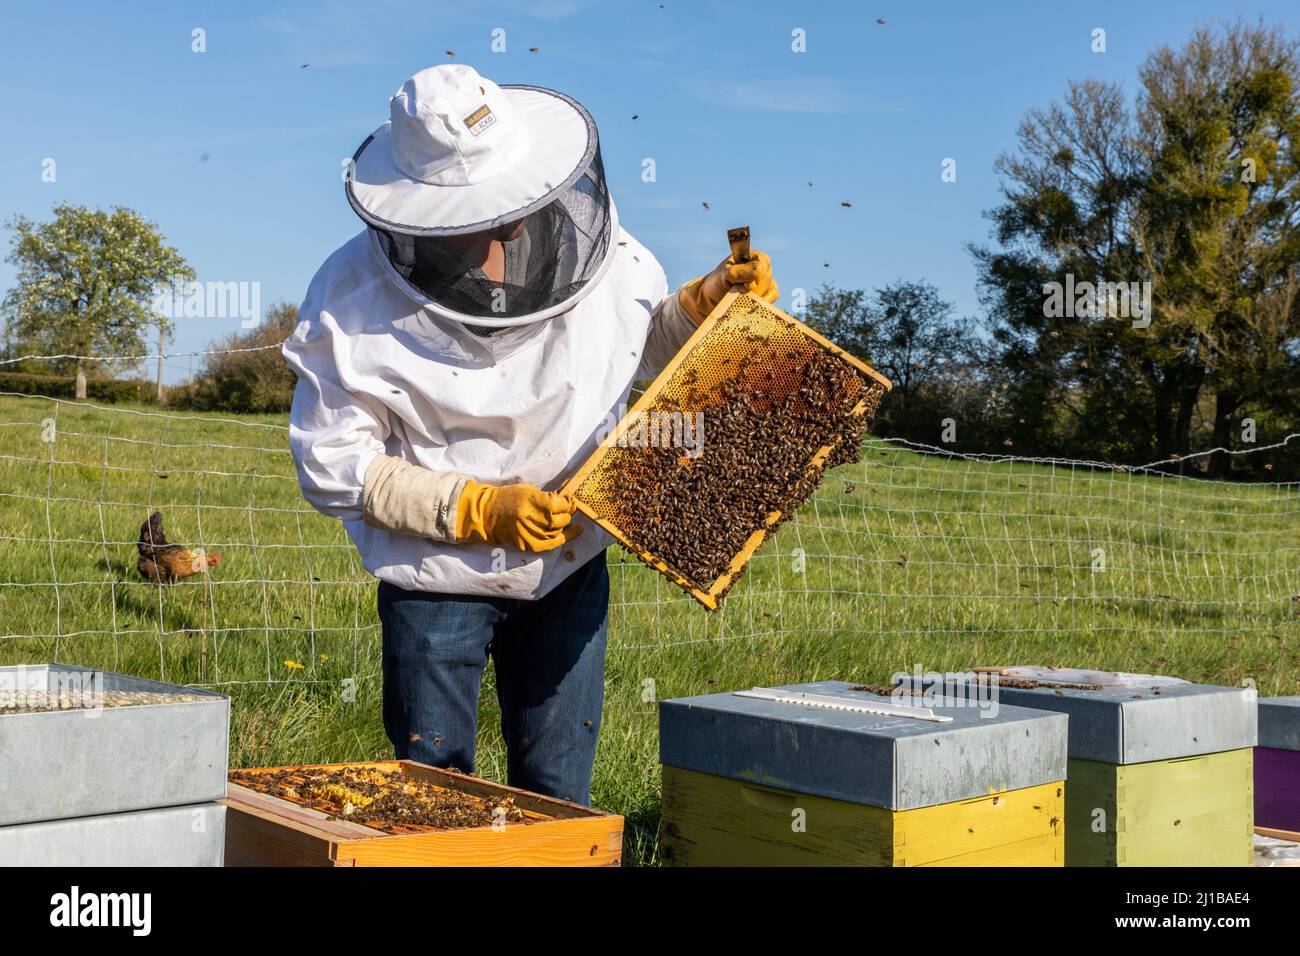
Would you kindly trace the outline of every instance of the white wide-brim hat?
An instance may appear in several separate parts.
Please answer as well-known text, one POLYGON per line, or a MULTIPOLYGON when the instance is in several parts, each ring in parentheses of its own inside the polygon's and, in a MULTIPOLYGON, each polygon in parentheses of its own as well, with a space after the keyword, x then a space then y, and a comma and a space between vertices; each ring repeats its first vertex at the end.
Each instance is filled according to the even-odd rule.
POLYGON ((425 69, 408 80, 390 100, 390 120, 373 132, 357 150, 346 174, 347 200, 362 219, 376 228, 412 235, 447 236, 483 231, 523 218, 569 188, 591 165, 599 144, 595 123, 581 104, 559 92, 527 85, 496 85, 465 64, 450 64, 425 69))

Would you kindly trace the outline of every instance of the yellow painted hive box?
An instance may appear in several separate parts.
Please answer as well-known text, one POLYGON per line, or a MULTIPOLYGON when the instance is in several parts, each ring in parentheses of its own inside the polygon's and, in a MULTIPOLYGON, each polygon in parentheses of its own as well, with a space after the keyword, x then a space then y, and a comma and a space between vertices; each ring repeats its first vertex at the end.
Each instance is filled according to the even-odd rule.
POLYGON ((665 864, 683 866, 1061 866, 1064 862, 1066 717, 1013 707, 930 707, 918 700, 840 681, 821 682, 669 700, 660 704, 660 736, 663 777, 661 848, 665 864))

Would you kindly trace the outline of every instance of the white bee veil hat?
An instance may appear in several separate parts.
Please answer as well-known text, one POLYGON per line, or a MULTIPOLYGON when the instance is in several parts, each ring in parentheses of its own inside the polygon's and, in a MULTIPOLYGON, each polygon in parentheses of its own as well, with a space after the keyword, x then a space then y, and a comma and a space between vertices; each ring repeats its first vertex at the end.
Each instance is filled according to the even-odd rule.
POLYGON ((390 100, 390 119, 363 141, 346 173, 346 192, 352 208, 371 227, 376 247, 428 306, 448 318, 488 327, 516 326, 568 311, 603 276, 613 256, 616 215, 605 181, 596 126, 586 108, 563 93, 532 86, 499 86, 464 64, 450 64, 424 69, 406 81, 390 100), (515 232, 506 243, 507 273, 504 282, 488 282, 472 255, 474 239, 489 232, 500 238, 515 232))

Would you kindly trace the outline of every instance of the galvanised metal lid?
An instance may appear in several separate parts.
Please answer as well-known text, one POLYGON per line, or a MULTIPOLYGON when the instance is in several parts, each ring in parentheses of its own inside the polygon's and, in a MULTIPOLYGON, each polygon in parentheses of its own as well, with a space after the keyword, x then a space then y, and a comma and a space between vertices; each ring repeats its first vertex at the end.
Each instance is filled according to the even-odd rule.
POLYGON ((856 706, 906 710, 907 704, 897 697, 852 688, 861 686, 841 681, 822 681, 770 689, 767 696, 743 696, 734 692, 667 700, 660 703, 660 762, 671 766, 828 798, 903 811, 1059 781, 1065 777, 1067 722, 1065 716, 972 700, 927 709, 924 702, 912 708, 936 718, 833 709, 833 705, 796 703, 768 698, 814 695, 856 706))
MULTIPOLYGON (((1046 676, 1036 681, 1013 676, 1018 672, 1041 668, 1005 668, 1012 676, 999 678, 995 698, 1007 704, 1063 713, 1069 715, 1069 757, 1119 764, 1144 763, 1253 747, 1257 738, 1257 695, 1255 689, 1196 684, 1152 675, 1113 674, 1113 684, 1083 683, 1080 687, 1059 683, 1046 676)), ((995 668, 984 668, 977 674, 942 675, 946 687, 986 679, 995 668)), ((932 686, 934 675, 925 675, 920 686, 932 686)), ((919 681, 914 675, 904 682, 915 687, 919 681)))
POLYGON ((1300 696, 1288 696, 1286 697, 1263 698, 1258 701, 1258 746, 1283 750, 1300 751, 1300 696))
POLYGON ((15 825, 210 802, 225 797, 229 738, 229 697, 213 692, 96 669, 55 663, 38 665, 0 667, 0 830, 15 825))

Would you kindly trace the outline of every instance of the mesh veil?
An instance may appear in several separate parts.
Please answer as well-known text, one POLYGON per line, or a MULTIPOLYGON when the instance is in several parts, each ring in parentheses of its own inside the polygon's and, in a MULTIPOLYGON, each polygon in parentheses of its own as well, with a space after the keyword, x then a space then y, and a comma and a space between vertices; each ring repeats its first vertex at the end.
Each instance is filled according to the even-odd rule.
POLYGON ((508 319, 511 325, 580 296, 601 274, 613 240, 611 203, 598 145, 589 163, 571 181, 541 203, 495 221, 490 229, 467 235, 408 234, 371 225, 389 262, 406 280, 440 308, 481 325, 508 319), (491 240, 501 241, 505 259, 503 282, 489 281, 480 265, 491 240))

